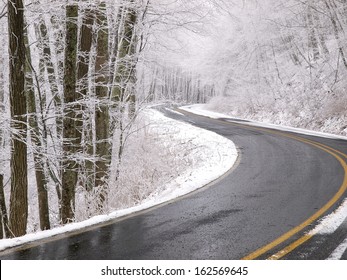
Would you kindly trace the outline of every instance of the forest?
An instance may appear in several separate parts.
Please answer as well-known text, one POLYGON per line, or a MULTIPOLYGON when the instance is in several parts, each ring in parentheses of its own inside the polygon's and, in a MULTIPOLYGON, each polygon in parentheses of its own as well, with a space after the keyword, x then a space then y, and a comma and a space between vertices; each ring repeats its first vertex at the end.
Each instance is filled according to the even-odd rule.
POLYGON ((347 135, 347 96, 346 92, 347 56, 346 34, 347 26, 347 0, 232 0, 67 0, 2 0, 0 4, 0 145, 0 238, 10 238, 46 230, 140 203, 160 185, 180 172, 185 153, 178 159, 179 150, 167 149, 156 131, 150 129, 145 111, 148 106, 205 103, 207 108, 239 117, 347 135))

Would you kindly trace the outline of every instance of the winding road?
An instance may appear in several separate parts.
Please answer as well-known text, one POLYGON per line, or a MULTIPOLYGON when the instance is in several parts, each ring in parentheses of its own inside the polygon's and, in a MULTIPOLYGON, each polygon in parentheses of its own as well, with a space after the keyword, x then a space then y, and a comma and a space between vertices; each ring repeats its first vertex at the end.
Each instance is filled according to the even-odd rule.
MULTIPOLYGON (((327 235, 314 235, 306 234, 317 224, 319 219, 335 210, 346 196, 347 182, 347 140, 323 138, 265 128, 255 127, 246 122, 242 122, 231 119, 213 119, 181 111, 182 115, 163 110, 167 116, 210 130, 230 139, 235 143, 239 151, 239 157, 236 166, 220 179, 198 191, 169 203, 85 231, 58 237, 20 247, 0 253, 0 259, 184 259, 326 259, 332 252, 347 236, 347 221, 343 223, 335 233, 327 235)), ((341 258, 347 259, 346 251, 341 258)))

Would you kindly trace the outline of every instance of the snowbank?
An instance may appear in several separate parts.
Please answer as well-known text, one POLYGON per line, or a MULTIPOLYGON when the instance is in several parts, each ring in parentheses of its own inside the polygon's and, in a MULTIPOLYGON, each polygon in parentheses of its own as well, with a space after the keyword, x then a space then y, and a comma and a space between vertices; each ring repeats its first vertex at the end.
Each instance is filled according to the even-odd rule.
POLYGON ((347 140, 347 137, 339 135, 329 133, 321 132, 300 128, 295 128, 290 126, 280 125, 273 124, 265 122, 261 122, 249 119, 236 118, 232 116, 226 114, 213 111, 209 110, 207 104, 196 104, 180 107, 180 109, 193 113, 204 116, 217 119, 218 118, 232 118, 232 120, 236 122, 239 121, 244 123, 244 121, 254 126, 267 128, 271 128, 283 131, 298 133, 302 134, 334 139, 342 139, 347 140))

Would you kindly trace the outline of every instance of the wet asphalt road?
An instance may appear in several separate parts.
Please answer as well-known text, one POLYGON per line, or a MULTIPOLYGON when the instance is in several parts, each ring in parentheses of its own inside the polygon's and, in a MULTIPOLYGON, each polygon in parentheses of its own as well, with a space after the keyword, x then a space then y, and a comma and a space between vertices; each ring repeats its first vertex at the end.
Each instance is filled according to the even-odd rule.
MULTIPOLYGON (((167 112, 169 116, 186 121, 203 128, 208 129, 231 139, 239 149, 238 165, 225 177, 209 187, 168 204, 118 222, 56 240, 50 241, 28 248, 0 255, 0 259, 174 259, 239 259, 267 244, 304 221, 324 205, 341 187, 345 173, 340 163, 330 154, 318 148, 287 137, 249 126, 236 126, 229 121, 215 120, 190 114, 183 116, 167 112)), ((343 140, 322 138, 302 135, 301 137, 328 145, 347 154, 347 142, 343 140)), ((265 258, 296 239, 303 232, 299 232, 286 242, 258 258, 265 258)), ((340 201, 325 214, 331 213, 340 201)), ((292 259, 297 256, 292 252, 292 259)))

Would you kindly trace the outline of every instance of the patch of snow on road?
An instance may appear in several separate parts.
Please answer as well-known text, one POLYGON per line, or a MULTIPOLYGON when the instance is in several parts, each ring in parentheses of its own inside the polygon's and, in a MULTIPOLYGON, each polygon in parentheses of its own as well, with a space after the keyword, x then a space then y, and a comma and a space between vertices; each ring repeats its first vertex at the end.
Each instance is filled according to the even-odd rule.
POLYGON ((321 219, 318 225, 312 230, 308 233, 313 235, 316 234, 331 234, 343 223, 346 218, 347 212, 347 199, 345 199, 343 203, 339 206, 337 210, 321 219))
POLYGON ((135 213, 166 202, 187 194, 204 186, 226 173, 234 164, 237 158, 237 151, 233 142, 215 133, 181 122, 166 117, 162 114, 155 110, 149 109, 145 112, 148 118, 149 128, 157 133, 168 148, 174 145, 183 145, 188 142, 190 147, 194 147, 192 151, 186 151, 186 153, 193 153, 196 162, 177 177, 168 182, 165 186, 161 186, 157 191, 139 205, 129 208, 115 211, 107 215, 100 215, 78 223, 73 223, 60 227, 45 231, 29 234, 17 238, 0 240, 0 249, 1 251, 12 247, 65 233, 83 229, 97 224, 106 222, 116 218, 135 213))
POLYGON ((347 249, 347 237, 333 252, 327 259, 328 260, 340 260, 344 253, 347 249))

